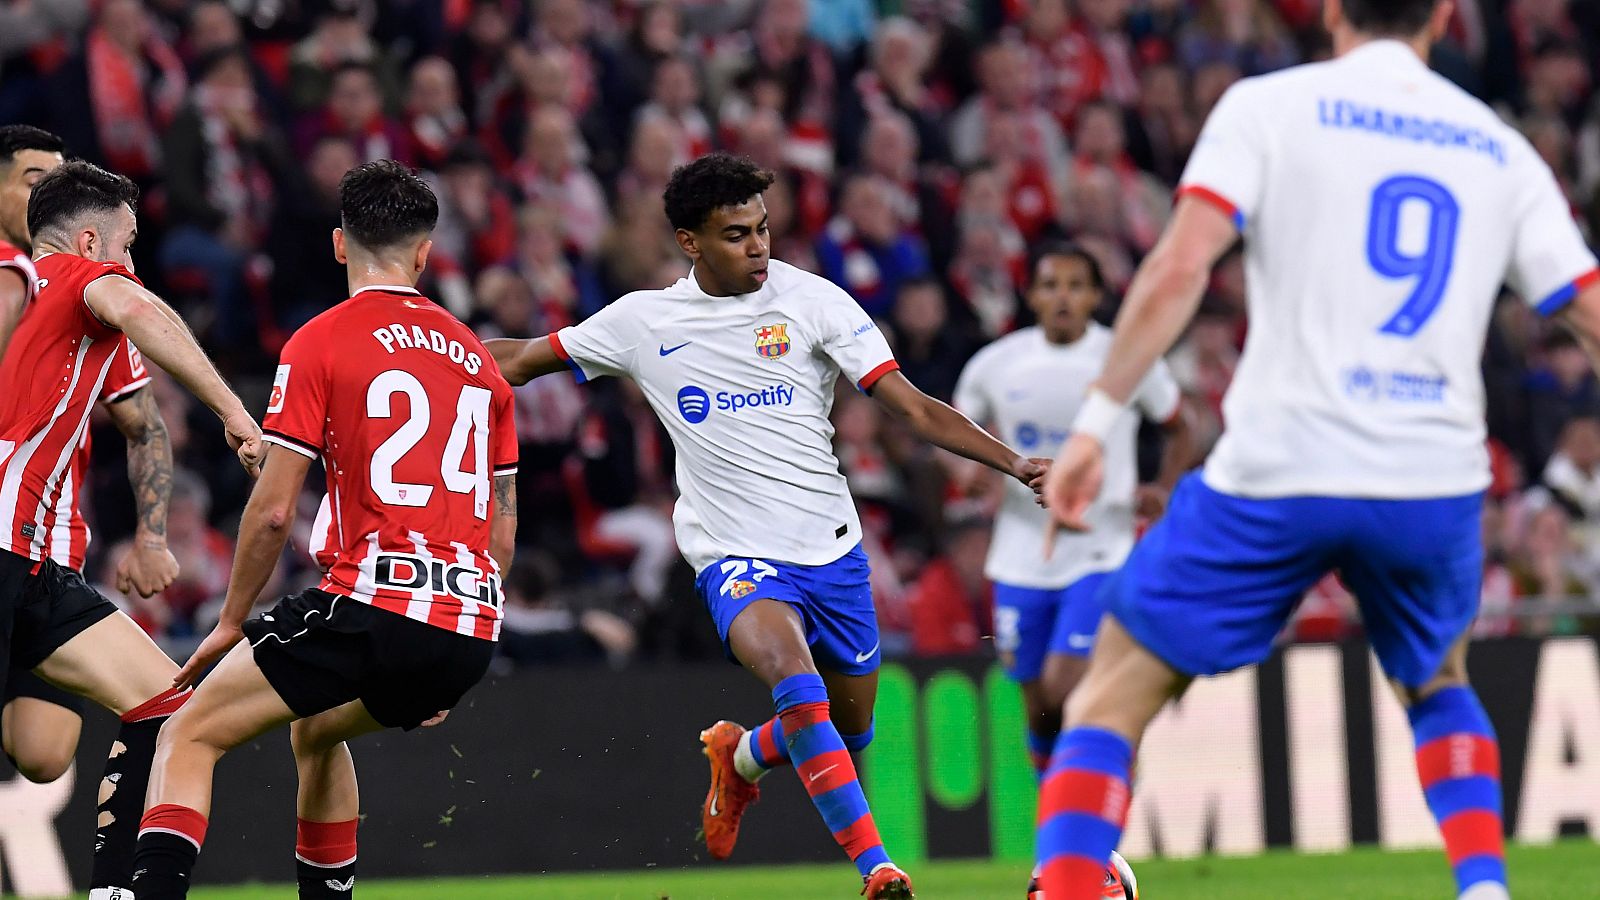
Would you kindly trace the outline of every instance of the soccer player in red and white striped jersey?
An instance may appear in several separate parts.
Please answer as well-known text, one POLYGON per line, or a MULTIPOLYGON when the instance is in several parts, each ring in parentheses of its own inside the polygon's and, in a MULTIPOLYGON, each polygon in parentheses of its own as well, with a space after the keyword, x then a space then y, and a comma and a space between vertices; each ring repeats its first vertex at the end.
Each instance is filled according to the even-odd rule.
MULTIPOLYGON (((188 696, 173 684, 174 665, 136 624, 86 584, 80 574, 51 559, 50 546, 70 526, 74 509, 69 482, 94 403, 100 398, 114 362, 127 356, 130 339, 216 410, 246 466, 253 468, 260 451, 259 430, 176 315, 133 277, 129 250, 138 228, 133 209, 138 193, 132 182, 85 163, 66 163, 40 177, 27 202, 26 233, 32 237, 37 296, 19 320, 0 373, 0 505, 0 674, 20 667, 121 715, 120 752, 107 764, 107 777, 116 787, 102 804, 94 876, 96 898, 127 887, 131 865, 133 823, 160 725, 188 696)), ((163 546, 137 566, 141 590, 157 591, 177 568, 163 546)), ((170 472, 170 453, 162 451, 164 466, 170 472)))
POLYGON ((63 142, 55 135, 30 126, 9 125, 0 127, 0 359, 4 358, 7 347, 24 310, 36 293, 36 274, 27 250, 29 244, 26 218, 29 193, 40 178, 63 161, 63 142))
POLYGON ((342 897, 354 880, 358 816, 354 766, 344 740, 387 727, 413 728, 442 718, 485 673, 500 629, 500 573, 510 566, 515 527, 516 444, 511 391, 487 350, 463 324, 413 288, 427 261, 439 207, 428 185, 395 162, 381 159, 348 172, 340 186, 342 227, 333 231, 335 257, 347 265, 351 298, 314 319, 293 336, 284 349, 265 418, 269 456, 243 516, 232 578, 219 623, 180 672, 179 684, 190 684, 216 659, 223 659, 163 732, 135 861, 134 892, 142 900, 186 897, 211 805, 212 770, 223 752, 288 722, 300 778, 296 856, 301 898, 342 897), (308 467, 320 458, 327 474, 329 521, 315 530, 333 538, 315 558, 332 561, 318 587, 283 599, 268 613, 244 621, 282 554, 308 467))

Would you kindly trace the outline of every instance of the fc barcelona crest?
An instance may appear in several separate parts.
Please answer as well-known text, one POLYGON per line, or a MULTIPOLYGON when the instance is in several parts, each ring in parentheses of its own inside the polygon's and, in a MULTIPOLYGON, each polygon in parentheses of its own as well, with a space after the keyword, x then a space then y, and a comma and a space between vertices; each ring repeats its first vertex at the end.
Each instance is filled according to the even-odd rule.
POLYGON ((756 337, 756 348, 759 355, 766 359, 776 359, 783 356, 790 350, 791 344, 787 334, 787 323, 776 323, 769 325, 764 325, 755 329, 756 337))

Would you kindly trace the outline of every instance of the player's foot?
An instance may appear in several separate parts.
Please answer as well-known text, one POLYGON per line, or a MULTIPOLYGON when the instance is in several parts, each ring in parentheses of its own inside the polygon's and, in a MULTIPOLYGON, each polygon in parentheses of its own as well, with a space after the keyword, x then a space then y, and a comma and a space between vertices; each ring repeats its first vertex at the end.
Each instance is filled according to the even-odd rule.
POLYGON ((1036 864, 1030 876, 1027 892, 1027 900, 1046 900, 1046 895, 1039 884, 1041 866, 1036 864))
POLYGON ((877 868, 869 875, 864 878, 864 886, 861 893, 868 900, 911 900, 915 897, 910 877, 891 863, 884 863, 877 868))
MULTIPOLYGON (((1104 897, 1132 900, 1138 899, 1137 884, 1125 860, 1113 851, 1112 857, 1104 873, 1102 890, 1104 897)), ((1027 900, 1048 900, 1048 896, 1040 884, 1040 866, 1036 865, 1031 874, 1027 892, 1027 900)))
POLYGON ((703 835, 709 855, 714 859, 721 860, 728 858, 734 849, 742 816, 747 808, 759 798, 759 787, 741 776, 734 765, 734 752, 747 729, 724 719, 701 732, 700 739, 710 766, 710 787, 702 807, 703 835))

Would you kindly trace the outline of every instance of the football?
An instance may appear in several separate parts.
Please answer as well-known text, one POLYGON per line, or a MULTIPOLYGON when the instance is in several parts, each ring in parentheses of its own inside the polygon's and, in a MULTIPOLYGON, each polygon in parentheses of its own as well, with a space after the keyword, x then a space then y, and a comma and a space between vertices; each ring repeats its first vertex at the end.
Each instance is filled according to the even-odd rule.
POLYGON ((1139 895, 1136 877, 1126 860, 1113 850, 1109 860, 1101 896, 1115 900, 1138 900, 1139 895))

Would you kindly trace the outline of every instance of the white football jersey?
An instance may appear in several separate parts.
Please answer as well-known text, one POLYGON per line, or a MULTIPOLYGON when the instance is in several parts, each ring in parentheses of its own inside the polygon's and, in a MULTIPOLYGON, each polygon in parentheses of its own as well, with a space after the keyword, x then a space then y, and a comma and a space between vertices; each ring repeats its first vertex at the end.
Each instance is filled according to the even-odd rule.
POLYGON ((680 551, 697 572, 722 557, 739 556, 817 566, 837 560, 862 539, 859 519, 831 443, 834 431, 829 418, 839 372, 864 390, 898 366, 875 323, 848 294, 827 280, 771 259, 767 282, 754 293, 723 297, 706 295, 691 274, 664 290, 633 292, 551 338, 557 353, 567 359, 582 380, 603 375, 632 376, 674 442, 679 493, 673 521, 680 551))
MULTIPOLYGON (((1140 416, 1166 423, 1178 410, 1181 391, 1163 361, 1158 360, 1113 428, 1105 445, 1103 490, 1086 515, 1093 528, 1085 533, 1059 532, 1049 560, 1044 558, 1044 536, 1049 514, 1037 505, 1034 493, 1015 479, 1007 479, 1005 496, 996 522, 984 573, 993 581, 1021 587, 1055 589, 1064 587, 1088 574, 1118 569, 1133 545, 1135 491, 1137 486, 1137 434, 1140 416)), ((1032 457, 1056 457, 1089 387, 1103 368, 1111 342, 1112 330, 1092 321, 1082 338, 1068 345, 1051 344, 1039 327, 1026 328, 1000 338, 976 354, 963 371, 955 392, 955 406, 975 420, 986 425, 1019 452, 1032 457)))
POLYGON ((1399 499, 1461 495, 1484 489, 1490 483, 1479 362, 1493 303, 1505 281, 1545 315, 1559 309, 1587 282, 1600 276, 1552 174, 1527 142, 1485 105, 1432 71, 1402 42, 1376 39, 1337 59, 1240 81, 1225 94, 1208 119, 1182 178, 1181 191, 1212 202, 1233 216, 1243 233, 1250 329, 1243 355, 1224 403, 1226 430, 1206 464, 1205 480, 1216 491, 1251 497, 1310 495, 1399 499))

